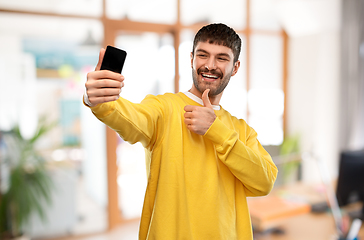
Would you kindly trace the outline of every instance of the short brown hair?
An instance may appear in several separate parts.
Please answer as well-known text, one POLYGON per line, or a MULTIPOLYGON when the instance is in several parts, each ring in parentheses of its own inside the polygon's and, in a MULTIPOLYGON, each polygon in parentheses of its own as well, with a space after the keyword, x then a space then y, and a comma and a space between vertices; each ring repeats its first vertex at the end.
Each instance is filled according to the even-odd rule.
POLYGON ((206 25, 199 30, 195 36, 193 44, 192 54, 194 54, 195 46, 200 42, 208 42, 212 44, 216 44, 225 46, 230 48, 233 52, 234 58, 235 63, 238 59, 240 54, 241 48, 241 40, 238 34, 231 28, 224 24, 220 23, 216 23, 214 24, 206 25))

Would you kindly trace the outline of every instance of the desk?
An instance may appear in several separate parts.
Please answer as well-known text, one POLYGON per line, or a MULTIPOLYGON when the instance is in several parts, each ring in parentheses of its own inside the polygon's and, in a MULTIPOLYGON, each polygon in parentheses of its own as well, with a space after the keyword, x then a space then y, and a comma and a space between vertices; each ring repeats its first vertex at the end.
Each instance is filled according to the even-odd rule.
MULTIPOLYGON (((279 223, 276 227, 284 232, 281 233, 276 233, 271 231, 259 232, 254 233, 254 240, 335 240, 336 231, 334 219, 331 211, 320 213, 307 212, 288 217, 282 220, 278 221, 279 223)), ((269 196, 282 196, 295 197, 298 199, 305 199, 310 204, 325 201, 326 197, 324 189, 318 185, 309 185, 301 183, 296 183, 296 184, 275 188, 269 196)), ((362 226, 359 235, 360 239, 364 240, 364 226, 362 226)), ((255 199, 248 199, 251 200, 255 199)))
MULTIPOLYGON (((254 233, 254 240, 334 240, 334 238, 336 231, 333 218, 330 213, 322 213, 318 214, 309 213, 289 218, 279 228, 283 230, 283 234, 265 233, 254 233)), ((364 239, 364 227, 362 226, 359 234, 360 240, 364 239)))

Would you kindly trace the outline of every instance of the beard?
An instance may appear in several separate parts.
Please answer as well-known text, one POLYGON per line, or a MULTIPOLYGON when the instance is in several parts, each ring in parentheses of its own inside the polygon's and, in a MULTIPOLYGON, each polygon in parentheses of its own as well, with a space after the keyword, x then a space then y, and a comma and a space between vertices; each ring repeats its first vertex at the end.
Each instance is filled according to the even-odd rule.
POLYGON ((221 73, 221 71, 214 70, 210 71, 204 67, 202 67, 197 70, 197 71, 192 68, 192 73, 193 81, 194 85, 199 92, 203 93, 206 89, 210 89, 209 96, 215 96, 223 92, 230 80, 232 73, 232 69, 231 73, 225 76, 221 73), (208 82, 204 81, 200 78, 199 77, 201 73, 208 73, 219 76, 220 81, 208 82))

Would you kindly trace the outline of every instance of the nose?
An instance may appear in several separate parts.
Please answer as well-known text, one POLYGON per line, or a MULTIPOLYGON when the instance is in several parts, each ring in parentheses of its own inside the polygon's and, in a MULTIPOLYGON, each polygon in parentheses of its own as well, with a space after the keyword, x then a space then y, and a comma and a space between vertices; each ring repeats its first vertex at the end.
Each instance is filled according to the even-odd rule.
POLYGON ((216 69, 216 62, 214 58, 210 57, 206 62, 205 64, 205 68, 208 70, 212 70, 216 69))

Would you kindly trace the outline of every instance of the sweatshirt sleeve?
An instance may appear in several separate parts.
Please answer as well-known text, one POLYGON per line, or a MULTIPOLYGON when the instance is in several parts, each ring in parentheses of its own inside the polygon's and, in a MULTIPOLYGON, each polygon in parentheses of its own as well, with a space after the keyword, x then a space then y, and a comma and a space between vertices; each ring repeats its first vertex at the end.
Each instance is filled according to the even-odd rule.
POLYGON ((268 194, 273 187, 278 171, 270 156, 257 140, 257 133, 244 122, 243 126, 245 134, 246 143, 239 138, 239 134, 235 131, 230 129, 217 117, 214 122, 204 136, 208 138, 214 143, 218 157, 245 186, 247 196, 263 196, 268 194))
POLYGON ((89 107, 97 118, 119 134, 121 138, 130 143, 133 144, 140 141, 144 147, 149 148, 156 142, 156 132, 158 127, 158 123, 162 115, 162 106, 155 96, 149 95, 140 103, 133 103, 121 97, 115 101, 99 104, 94 107, 89 107))

